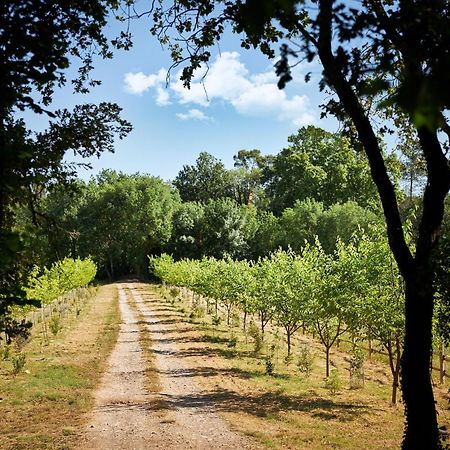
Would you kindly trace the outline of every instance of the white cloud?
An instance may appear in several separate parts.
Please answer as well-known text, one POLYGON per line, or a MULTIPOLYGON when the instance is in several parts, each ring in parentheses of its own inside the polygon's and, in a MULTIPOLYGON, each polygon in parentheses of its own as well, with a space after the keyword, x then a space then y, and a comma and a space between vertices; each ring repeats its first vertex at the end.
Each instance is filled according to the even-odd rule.
MULTIPOLYGON (((180 104, 207 107, 215 103, 220 102, 231 105, 238 114, 254 117, 273 117, 280 121, 289 121, 297 127, 315 122, 315 118, 306 95, 296 95, 289 97, 285 90, 278 90, 276 73, 272 69, 259 73, 251 74, 245 65, 241 62, 239 52, 225 52, 215 58, 208 70, 202 68, 197 70, 194 74, 190 89, 185 88, 179 79, 180 73, 173 77, 176 81, 169 83, 169 90, 163 89, 165 74, 162 68, 159 72, 147 76, 140 72, 135 74, 129 73, 125 76, 126 89, 132 93, 141 94, 151 88, 156 90, 156 104, 161 105, 171 104, 171 100, 180 104)), ((204 120, 209 118, 199 109, 192 109, 187 113, 176 114, 180 119, 185 120, 191 119, 204 120)), ((298 65, 295 69, 297 81, 303 80, 304 74, 299 73, 301 70, 298 65)))
POLYGON ((156 89, 157 96, 156 97, 156 104, 159 106, 165 106, 171 104, 170 97, 170 95, 167 89, 162 87, 163 86, 157 86, 156 89))
POLYGON ((201 111, 197 109, 191 109, 186 113, 177 113, 176 115, 179 119, 184 120, 202 120, 200 121, 207 120, 211 120, 211 118, 207 116, 201 111))
POLYGON ((134 73, 126 73, 124 77, 125 89, 129 93, 141 95, 147 91, 151 88, 160 87, 165 82, 166 76, 166 71, 163 67, 155 74, 146 75, 142 72, 134 73))

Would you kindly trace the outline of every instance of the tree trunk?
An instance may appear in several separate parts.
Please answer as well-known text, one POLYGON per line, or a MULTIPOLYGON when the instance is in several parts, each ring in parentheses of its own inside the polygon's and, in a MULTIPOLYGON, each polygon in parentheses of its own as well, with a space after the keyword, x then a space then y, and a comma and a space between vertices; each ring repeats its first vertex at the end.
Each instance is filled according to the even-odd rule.
POLYGON ((392 405, 396 405, 397 401, 397 392, 399 384, 399 375, 398 371, 394 373, 393 377, 392 390, 391 401, 392 405))
POLYGON ((287 350, 288 358, 291 354, 291 333, 289 329, 286 329, 287 339, 287 350))
POLYGON ((372 340, 370 336, 368 338, 368 359, 371 360, 373 351, 372 344, 372 340))
POLYGON ((328 378, 330 374, 330 348, 332 347, 326 346, 325 345, 326 357, 326 377, 328 378))
POLYGON ((444 343, 440 343, 439 360, 439 370, 440 376, 439 381, 440 379, 440 384, 444 384, 445 380, 445 347, 444 343))
POLYGON ((431 357, 432 335, 433 293, 431 281, 431 274, 426 270, 421 270, 414 279, 405 280, 406 286, 405 342, 402 363, 402 375, 401 379, 403 396, 405 404, 406 424, 403 445, 403 449, 411 450, 428 449, 438 449, 442 448, 439 442, 439 438, 435 405, 429 369, 431 357))

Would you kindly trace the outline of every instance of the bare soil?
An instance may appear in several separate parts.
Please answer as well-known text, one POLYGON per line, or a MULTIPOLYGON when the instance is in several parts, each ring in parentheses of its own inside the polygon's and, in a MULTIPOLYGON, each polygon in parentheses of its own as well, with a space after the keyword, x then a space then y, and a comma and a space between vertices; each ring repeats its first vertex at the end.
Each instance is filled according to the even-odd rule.
POLYGON ((262 448, 255 441, 232 430, 226 422, 218 416, 215 407, 216 393, 208 390, 195 379, 196 368, 186 364, 178 343, 180 335, 175 318, 168 318, 168 314, 156 299, 148 295, 142 296, 140 286, 136 283, 118 284, 122 322, 116 347, 111 355, 107 370, 95 397, 95 407, 89 416, 87 428, 78 448, 91 449, 254 449, 262 448), (154 370, 150 371, 144 355, 140 328, 143 324, 150 333, 154 370), (158 377, 159 390, 148 390, 147 376, 158 377), (130 301, 136 308, 144 324, 139 323, 138 316, 131 306, 130 301))

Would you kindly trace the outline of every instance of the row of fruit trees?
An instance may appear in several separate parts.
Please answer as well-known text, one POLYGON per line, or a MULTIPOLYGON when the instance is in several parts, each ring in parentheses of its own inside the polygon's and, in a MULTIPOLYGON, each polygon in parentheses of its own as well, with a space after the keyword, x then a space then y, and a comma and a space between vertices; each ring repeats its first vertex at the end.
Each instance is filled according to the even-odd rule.
MULTIPOLYGON (((280 250, 254 262, 245 260, 217 259, 208 256, 200 260, 184 259, 176 262, 168 255, 150 258, 150 270, 163 281, 171 285, 187 288, 199 296, 205 297, 217 311, 219 305, 225 310, 228 325, 233 312, 237 310, 243 313, 244 328, 249 315, 257 317, 262 335, 268 323, 273 323, 284 328, 287 354, 291 355, 293 338, 300 330, 308 332, 318 339, 322 345, 325 355, 326 376, 330 376, 330 351, 344 334, 351 336, 353 342, 366 343, 369 352, 375 342, 382 347, 387 355, 392 378, 392 402, 396 404, 404 331, 404 286, 397 266, 392 256, 382 229, 373 227, 368 233, 359 233, 348 243, 338 242, 334 254, 326 254, 317 239, 314 244, 305 243, 300 253, 280 250)), ((436 348, 442 349, 444 341, 437 322, 434 335, 436 348)), ((441 381, 444 382, 443 351, 441 354, 441 381)))
POLYGON ((49 343, 49 331, 55 336, 62 330, 64 317, 73 312, 75 316, 78 316, 85 301, 90 295, 87 285, 95 278, 97 270, 96 264, 89 258, 81 259, 64 258, 63 260, 55 262, 49 267, 34 267, 29 277, 27 286, 25 290, 28 299, 36 302, 40 307, 30 306, 14 306, 9 314, 2 319, 1 327, 3 336, 0 337, 0 360, 11 361, 13 368, 13 373, 17 373, 21 370, 25 363, 24 347, 31 334, 31 327, 40 324, 39 328, 42 335, 42 343, 49 343))

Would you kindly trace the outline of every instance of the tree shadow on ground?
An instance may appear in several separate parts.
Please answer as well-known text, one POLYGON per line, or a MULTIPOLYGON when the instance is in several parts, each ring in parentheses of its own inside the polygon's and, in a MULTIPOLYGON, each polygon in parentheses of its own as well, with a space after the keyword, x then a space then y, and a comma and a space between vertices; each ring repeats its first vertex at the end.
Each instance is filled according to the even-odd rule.
POLYGON ((372 406, 361 404, 356 404, 306 395, 288 395, 272 392, 247 394, 243 395, 234 391, 222 389, 211 392, 204 392, 186 395, 162 394, 157 394, 159 398, 157 402, 153 401, 142 404, 141 408, 154 410, 158 409, 166 410, 181 409, 194 409, 199 412, 209 412, 214 411, 218 412, 245 413, 253 416, 262 417, 275 416, 280 413, 288 411, 307 413, 312 417, 322 420, 336 420, 342 422, 349 422, 365 415, 372 414, 374 410, 372 406))

